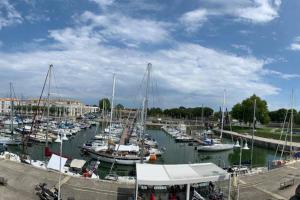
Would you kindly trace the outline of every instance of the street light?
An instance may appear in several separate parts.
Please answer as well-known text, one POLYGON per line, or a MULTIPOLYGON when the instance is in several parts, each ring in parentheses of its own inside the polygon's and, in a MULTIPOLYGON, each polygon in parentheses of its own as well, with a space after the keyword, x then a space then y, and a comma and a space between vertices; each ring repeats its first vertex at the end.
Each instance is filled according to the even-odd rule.
POLYGON ((62 142, 61 137, 58 133, 57 138, 55 141, 57 143, 61 143, 62 142))
POLYGON ((237 140, 235 145, 233 146, 236 148, 240 148, 241 147, 238 140, 237 140))
POLYGON ((63 141, 67 141, 68 139, 65 133, 63 133, 62 141, 63 139, 63 141))
POLYGON ((59 142, 60 144, 60 151, 59 166, 59 176, 58 191, 58 199, 60 200, 61 198, 60 199, 61 193, 61 164, 62 150, 63 138, 62 133, 63 135, 62 131, 59 131, 59 133, 57 139, 56 138, 55 142, 59 142))
POLYGON ((236 148, 240 148, 240 150, 239 157, 240 155, 239 161, 238 176, 237 175, 238 180, 237 178, 238 189, 237 200, 239 200, 239 188, 240 190, 239 184, 240 186, 239 179, 241 167, 242 154, 242 150, 247 150, 251 149, 249 148, 246 140, 245 138, 245 143, 243 147, 243 138, 238 138, 240 139, 240 143, 239 140, 237 140, 235 145, 233 146, 236 148))

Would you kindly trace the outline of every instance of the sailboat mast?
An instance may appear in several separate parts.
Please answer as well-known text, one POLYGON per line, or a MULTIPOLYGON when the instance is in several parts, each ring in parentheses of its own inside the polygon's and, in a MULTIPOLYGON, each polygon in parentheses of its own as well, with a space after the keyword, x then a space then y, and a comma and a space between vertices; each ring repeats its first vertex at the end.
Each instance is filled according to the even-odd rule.
MULTIPOLYGON (((148 103, 148 96, 149 90, 150 78, 150 74, 152 66, 152 64, 150 63, 148 63, 147 70, 147 78, 146 87, 145 102, 144 118, 144 120, 146 120, 147 115, 148 103)), ((147 121, 143 121, 145 122, 147 121)))
POLYGON ((251 149, 251 162, 250 169, 252 169, 253 159, 253 151, 254 135, 255 130, 256 114, 256 98, 254 101, 254 106, 253 117, 253 121, 252 134, 251 149))
POLYGON ((103 100, 102 103, 102 132, 104 133, 105 126, 104 128, 105 121, 103 120, 106 120, 105 113, 105 106, 104 108, 105 104, 105 100, 103 100))
POLYGON ((49 67, 48 82, 48 88, 47 103, 47 123, 46 138, 46 147, 48 147, 48 139, 49 129, 49 125, 50 109, 50 97, 51 81, 51 72, 53 65, 50 65, 49 67))
POLYGON ((144 139, 143 135, 144 137, 145 121, 144 117, 145 115, 144 116, 145 109, 145 105, 146 101, 144 97, 143 102, 141 114, 141 120, 142 130, 140 132, 139 139, 140 137, 141 147, 141 153, 140 162, 143 163, 144 157, 144 139))
POLYGON ((204 130, 204 107, 202 103, 201 110, 201 120, 203 128, 204 130))
POLYGON ((292 147, 292 143, 293 139, 292 141, 293 133, 293 109, 294 93, 292 88, 291 101, 291 118, 290 133, 290 158, 292 158, 292 149, 293 151, 292 147))
POLYGON ((110 119, 109 132, 109 140, 111 136, 112 121, 113 117, 114 102, 115 90, 116 79, 115 78, 115 74, 113 74, 113 85, 112 92, 111 107, 110 119))
POLYGON ((224 90, 223 99, 222 112, 221 123, 221 127, 220 138, 222 139, 223 130, 224 122, 224 109, 225 105, 226 101, 225 103, 226 97, 226 90, 224 90))
POLYGON ((13 134, 13 111, 14 113, 13 105, 14 107, 13 101, 12 88, 12 84, 10 81, 10 95, 11 107, 10 111, 11 110, 10 114, 10 118, 11 124, 10 123, 11 127, 10 126, 11 129, 11 134, 13 134))
POLYGON ((149 90, 150 78, 150 74, 152 66, 152 64, 150 63, 148 63, 147 68, 147 75, 146 86, 146 90, 145 97, 143 103, 143 118, 142 120, 143 130, 141 142, 141 163, 143 163, 144 159, 144 137, 146 130, 147 113, 148 105, 148 96, 149 90))

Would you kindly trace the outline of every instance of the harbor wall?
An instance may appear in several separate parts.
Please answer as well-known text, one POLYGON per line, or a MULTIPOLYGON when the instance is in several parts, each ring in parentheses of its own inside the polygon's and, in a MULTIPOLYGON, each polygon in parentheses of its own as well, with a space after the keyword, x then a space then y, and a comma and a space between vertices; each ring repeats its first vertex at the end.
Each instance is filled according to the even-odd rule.
MULTIPOLYGON (((279 143, 279 150, 281 151, 283 147, 284 146, 285 146, 284 150, 285 152, 289 152, 290 150, 290 144, 288 140, 287 144, 281 144, 285 142, 283 141, 273 142, 276 140, 268 140, 270 141, 265 140, 261 140, 257 138, 254 138, 253 141, 254 141, 253 144, 258 147, 267 148, 267 149, 276 150, 279 143)), ((235 132, 227 131, 223 131, 222 135, 226 138, 231 139, 233 138, 234 142, 235 142, 241 137, 247 141, 249 146, 249 143, 251 146, 251 139, 252 135, 251 134, 247 135, 243 135, 235 132)), ((293 150, 296 151, 300 151, 300 147, 299 149, 300 143, 295 143, 297 144, 296 146, 294 142, 293 144, 293 150)), ((213 130, 216 134, 220 135, 220 130, 213 130)), ((267 139, 269 138, 264 138, 267 139)))

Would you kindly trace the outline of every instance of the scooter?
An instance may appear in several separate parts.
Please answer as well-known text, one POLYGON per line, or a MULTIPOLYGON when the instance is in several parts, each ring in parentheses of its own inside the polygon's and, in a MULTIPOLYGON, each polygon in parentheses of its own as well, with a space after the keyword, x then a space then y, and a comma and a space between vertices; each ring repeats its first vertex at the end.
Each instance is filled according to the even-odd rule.
MULTIPOLYGON (((48 184, 44 183, 40 183, 38 186, 37 184, 35 188, 36 192, 36 196, 37 195, 39 196, 41 200, 58 200, 58 192, 57 188, 54 187, 54 192, 47 188, 46 185, 48 184)), ((61 200, 61 198, 59 199, 61 200)))

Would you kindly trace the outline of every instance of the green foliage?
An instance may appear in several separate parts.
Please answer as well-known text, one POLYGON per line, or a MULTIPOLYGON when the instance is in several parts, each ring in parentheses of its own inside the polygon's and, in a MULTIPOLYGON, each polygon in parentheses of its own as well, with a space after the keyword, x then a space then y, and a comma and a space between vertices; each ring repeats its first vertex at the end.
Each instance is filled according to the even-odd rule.
POLYGON ((244 116, 244 111, 241 103, 237 103, 237 104, 233 106, 231 113, 232 117, 240 121, 241 122, 243 122, 244 116))
MULTIPOLYGON (((164 115, 167 116, 175 118, 184 118, 193 119, 197 118, 200 119, 202 115, 202 107, 188 108, 186 108, 182 106, 181 106, 178 108, 165 109, 163 112, 164 115)), ((211 117, 213 114, 213 109, 212 109, 208 107, 204 107, 203 110, 203 116, 207 118, 207 117, 211 117)))
POLYGON ((252 96, 242 101, 242 103, 239 103, 233 106, 232 110, 232 114, 233 118, 245 123, 249 123, 249 124, 253 122, 253 116, 254 102, 256 99, 256 112, 255 116, 257 120, 258 121, 263 124, 268 124, 270 120, 269 113, 266 101, 255 95, 252 95, 252 96))
MULTIPOLYGON (((269 115, 272 122, 283 123, 284 121, 284 119, 286 115, 287 109, 283 108, 279 109, 278 110, 269 112, 269 115)), ((296 124, 300 124, 300 112, 297 112, 297 110, 293 109, 293 115, 294 123, 296 124)), ((289 120, 291 115, 291 109, 288 110, 287 120, 289 120)))
POLYGON ((286 109, 283 108, 279 109, 275 111, 271 111, 269 112, 270 120, 273 122, 278 122, 282 123, 284 120, 287 110, 287 109, 286 109))
POLYGON ((299 125, 300 123, 300 112, 296 112, 292 113, 294 114, 294 123, 299 125))
POLYGON ((100 110, 110 110, 111 108, 111 104, 109 99, 107 98, 101 98, 103 99, 99 100, 99 106, 100 110))
POLYGON ((124 109, 124 106, 121 104, 117 104, 115 107, 116 110, 120 110, 124 109))
POLYGON ((149 116, 153 116, 158 117, 164 114, 163 113, 163 112, 161 108, 150 108, 150 110, 149 108, 147 112, 149 116))

